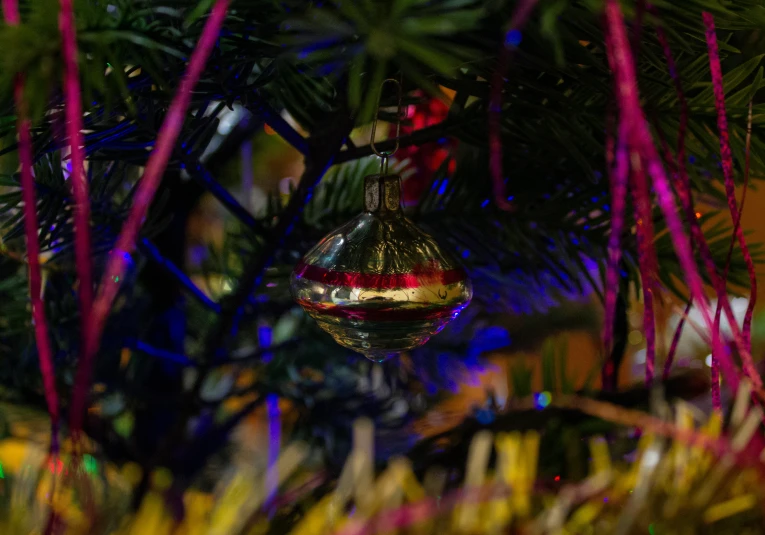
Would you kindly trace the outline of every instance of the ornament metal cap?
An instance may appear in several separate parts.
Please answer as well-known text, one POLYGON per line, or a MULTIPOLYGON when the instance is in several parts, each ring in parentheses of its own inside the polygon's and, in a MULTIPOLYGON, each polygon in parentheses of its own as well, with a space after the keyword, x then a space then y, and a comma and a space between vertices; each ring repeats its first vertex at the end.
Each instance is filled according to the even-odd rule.
POLYGON ((378 213, 382 214, 388 212, 392 212, 401 213, 401 188, 400 186, 401 176, 392 174, 377 174, 367 176, 364 181, 365 205, 365 211, 378 213))
POLYGON ((452 256, 441 249, 432 237, 421 230, 405 217, 400 206, 401 193, 400 176, 391 174, 366 176, 364 186, 365 212, 329 234, 307 253, 294 270, 291 277, 291 290, 294 298, 338 343, 378 362, 422 345, 433 335, 437 333, 468 304, 472 296, 472 287, 467 275, 452 256))

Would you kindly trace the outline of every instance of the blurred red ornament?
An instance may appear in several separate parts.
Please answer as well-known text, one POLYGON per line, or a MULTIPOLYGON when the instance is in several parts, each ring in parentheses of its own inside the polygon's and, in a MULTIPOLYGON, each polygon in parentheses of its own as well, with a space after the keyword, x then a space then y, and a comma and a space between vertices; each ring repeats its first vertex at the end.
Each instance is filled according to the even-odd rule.
MULTIPOLYGON (((431 182, 433 174, 449 156, 450 152, 456 145, 457 141, 449 137, 445 137, 422 145, 401 148, 398 153, 398 159, 402 161, 407 159, 411 162, 409 168, 414 171, 403 183, 403 201, 405 205, 417 203, 425 189, 431 182)), ((418 104, 407 106, 407 124, 401 124, 401 135, 405 136, 417 130, 438 124, 447 117, 449 108, 440 98, 423 98, 418 104)), ((452 159, 448 172, 452 173, 456 164, 452 159)), ((391 136, 395 135, 395 125, 392 125, 391 136)))

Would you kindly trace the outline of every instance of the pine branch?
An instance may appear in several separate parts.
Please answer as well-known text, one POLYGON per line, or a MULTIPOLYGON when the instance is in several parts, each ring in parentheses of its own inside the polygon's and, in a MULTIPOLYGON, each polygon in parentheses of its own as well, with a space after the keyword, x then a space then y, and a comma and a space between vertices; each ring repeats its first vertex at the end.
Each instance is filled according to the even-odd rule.
POLYGON ((139 243, 138 247, 142 254, 159 265, 169 273, 173 275, 184 288, 199 302, 204 306, 214 312, 219 313, 221 309, 220 305, 212 300, 197 286, 190 279, 181 269, 168 259, 164 257, 154 244, 148 238, 142 238, 139 243))
MULTIPOLYGON (((415 145, 418 146, 429 142, 433 142, 453 134, 463 128, 470 124, 482 120, 476 116, 465 120, 449 119, 438 124, 420 129, 408 135, 403 136, 398 139, 398 144, 399 148, 404 148, 415 145)), ((370 156, 374 154, 371 145, 365 145, 360 147, 351 147, 339 153, 334 163, 338 164, 355 160, 370 156)), ((375 144, 378 151, 388 151, 393 149, 396 145, 396 139, 389 139, 375 144)))
POLYGON ((177 365, 184 367, 195 367, 196 363, 184 355, 163 349, 155 347, 143 341, 136 339, 131 340, 126 340, 127 345, 133 349, 151 357, 155 358, 177 365))
POLYGON ((234 216, 244 225, 251 230, 255 232, 261 233, 265 231, 262 222, 257 219, 243 206, 218 182, 198 159, 185 153, 179 155, 183 168, 209 192, 228 209, 230 213, 234 216))
MULTIPOLYGON (((216 366, 244 360, 250 364, 281 348, 293 378, 300 366, 343 360, 346 354, 313 331, 296 333, 297 340, 243 354, 231 329, 242 318, 282 317, 292 305, 284 294, 290 261, 359 208, 354 188, 366 169, 372 147, 341 143, 352 123, 337 110, 349 105, 362 119, 377 99, 375 77, 403 70, 407 91, 434 92, 436 84, 458 91, 447 121, 416 131, 399 141, 404 148, 452 137, 461 140, 455 174, 445 165, 420 203, 417 220, 462 258, 474 277, 478 310, 504 313, 545 307, 561 295, 595 285, 584 259, 602 263, 609 219, 607 185, 597 174, 603 171, 603 115, 613 86, 603 53, 599 11, 587 0, 569 1, 554 18, 545 10, 561 2, 540 2, 540 18, 528 24, 504 88, 502 128, 508 190, 520 210, 508 218, 483 204, 490 197, 485 162, 488 87, 503 34, 501 29, 515 3, 441 0, 409 3, 395 17, 388 11, 393 4, 375 0, 362 6, 360 17, 348 17, 348 4, 257 0, 237 4, 193 98, 196 114, 187 118, 184 164, 192 177, 220 200, 246 230, 230 248, 226 276, 240 279, 233 294, 216 304, 146 238, 141 253, 173 275, 196 300, 186 311, 206 328, 213 313, 221 312, 221 320, 203 341, 193 326, 184 335, 201 348, 201 378, 216 366), (255 217, 215 180, 218 165, 238 154, 238 145, 261 127, 261 119, 305 156, 309 165, 287 208, 275 205, 266 218, 255 217), (239 103, 254 114, 237 139, 204 165, 196 161, 216 129, 215 111, 239 103), (370 46, 394 20, 387 64, 370 46), (280 284, 270 290, 260 283, 276 262, 285 264, 270 280, 280 284), (312 135, 306 139, 281 116, 285 109, 312 135), (337 166, 309 198, 328 165, 354 161, 354 165, 337 166), (348 86, 348 94, 336 91, 338 79, 348 86), (331 133, 319 129, 328 120, 331 133), (238 262, 250 256, 244 270, 238 262)), ((117 14, 110 14, 102 3, 81 2, 81 67, 86 94, 86 145, 92 170, 105 159, 121 170, 144 164, 189 49, 202 28, 199 20, 184 24, 192 4, 181 0, 119 0, 117 14)), ((19 54, 7 54, 0 80, 29 69, 33 100, 42 111, 35 134, 41 239, 63 259, 71 254, 70 202, 57 160, 45 156, 59 150, 60 97, 57 93, 59 41, 55 12, 36 9, 48 0, 35 0, 19 34, 0 27, 0 45, 19 54)), ((678 70, 687 84, 693 120, 687 147, 697 161, 691 171, 695 188, 713 196, 718 177, 708 76, 696 6, 667 3, 664 20, 678 54, 678 70)), ((640 92, 673 145, 678 116, 674 90, 652 33, 642 32, 640 92)), ((0 353, 33 361, 29 345, 24 283, 15 262, 0 287, 7 302, 0 327, 0 353)), ((105 178, 93 173, 93 225, 107 250, 130 198, 128 176, 105 178)), ((728 72, 733 140, 741 136, 746 103, 759 86, 759 58, 728 72)), ((72 354, 71 277, 51 276, 46 290, 59 332, 62 361, 72 354)), ((718 16, 719 27, 748 30, 758 28, 758 0, 708 1, 704 5, 718 16)), ((181 417, 155 458, 166 462, 187 438, 185 423, 208 406, 193 392, 174 399, 181 417)), ((341 426, 333 418, 341 406, 364 397, 351 389, 308 417, 307 425, 341 426)), ((661 277, 667 286, 682 278, 665 232, 657 238, 661 277)), ((141 299, 157 304, 138 287, 128 293, 121 312, 135 321, 128 327, 140 333, 146 326, 141 299)), ((274 372, 257 387, 299 398, 318 385, 297 385, 274 372)), ((729 226, 721 225, 708 232, 714 255, 726 258, 729 226)), ((186 357, 140 340, 147 356, 187 365, 186 357)), ((765 140, 755 134, 752 144, 753 175, 760 176, 765 168, 765 140)), ((11 195, 0 197, 0 218, 18 223, 18 204, 11 195)), ((129 399, 141 398, 145 385, 131 376, 132 384, 115 383, 129 399)), ((463 358, 476 344, 463 333, 449 349, 463 358)), ((636 281, 632 237, 626 236, 627 278, 636 281)), ((13 110, 6 106, 0 119, 0 134, 12 131, 13 110)), ((743 263, 734 257, 730 280, 739 282, 743 263)), ((359 374, 363 366, 342 364, 344 372, 359 374)), ((9 384, 22 383, 13 370, 8 371, 9 384)), ((765 104, 755 105, 755 116, 765 115, 765 104)), ((733 146, 737 161, 743 161, 741 146, 733 146)), ((377 146, 391 149, 393 139, 377 146)), ((15 150, 11 143, 0 154, 15 150)))
POLYGON ((309 142, 296 131, 264 98, 256 98, 254 104, 246 106, 248 110, 259 115, 265 123, 304 156, 308 156, 310 149, 309 142))
POLYGON ((339 150, 353 127, 349 114, 344 107, 329 117, 325 123, 327 130, 315 133, 308 140, 309 150, 307 156, 306 167, 297 189, 293 193, 285 210, 280 214, 278 222, 268 236, 264 245, 250 261, 244 269, 234 293, 224 301, 220 317, 205 346, 205 356, 213 361, 217 359, 232 326, 235 327, 243 307, 254 289, 259 286, 266 268, 271 264, 278 249, 282 246, 294 227, 306 203, 309 199, 316 185, 337 156, 339 150))

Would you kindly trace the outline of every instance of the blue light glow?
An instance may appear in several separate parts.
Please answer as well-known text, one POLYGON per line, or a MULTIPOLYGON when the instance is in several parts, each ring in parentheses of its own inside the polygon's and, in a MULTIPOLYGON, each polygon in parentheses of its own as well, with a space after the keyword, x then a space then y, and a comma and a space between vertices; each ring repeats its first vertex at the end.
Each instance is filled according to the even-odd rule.
POLYGON ((550 392, 544 391, 534 395, 534 400, 536 408, 539 410, 546 408, 550 404, 552 397, 550 392))
POLYGON ((453 393, 457 393, 458 389, 458 384, 449 378, 454 369, 454 364, 448 353, 442 353, 437 356, 436 361, 436 365, 440 375, 444 383, 445 388, 453 393))
POLYGON ((268 468, 266 477, 267 497, 267 501, 273 498, 276 493, 278 485, 278 472, 275 468, 279 457, 281 442, 281 415, 279 405, 279 398, 274 394, 269 394, 266 398, 266 402, 269 432, 268 468))
MULTIPOLYGON (((270 347, 272 343, 272 327, 269 325, 263 325, 258 327, 258 342, 261 349, 264 349, 270 347)), ((270 362, 273 357, 273 353, 269 352, 265 352, 262 357, 263 362, 267 363, 270 362)))
POLYGON ((505 42, 507 46, 517 46, 521 43, 522 39, 522 33, 518 29, 514 29, 507 32, 505 42))
MULTIPOLYGON (((476 357, 482 353, 496 350, 510 345, 511 340, 507 329, 499 326, 489 326, 478 331, 475 335, 472 343, 470 347, 470 357, 476 357)), ((499 299, 499 294, 494 294, 494 300, 499 299)))
POLYGON ((476 419, 480 424, 485 425, 491 424, 495 418, 493 411, 486 409, 478 409, 475 415, 476 419))

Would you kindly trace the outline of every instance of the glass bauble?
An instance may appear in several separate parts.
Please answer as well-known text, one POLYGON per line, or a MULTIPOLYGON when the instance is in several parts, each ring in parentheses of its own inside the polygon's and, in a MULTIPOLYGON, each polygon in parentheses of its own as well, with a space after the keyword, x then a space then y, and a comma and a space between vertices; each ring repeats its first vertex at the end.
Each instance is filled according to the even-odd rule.
POLYGON ((329 234, 307 253, 291 274, 291 290, 294 298, 339 344, 363 354, 373 361, 381 361, 424 344, 467 306, 472 296, 472 286, 463 268, 427 234, 405 217, 400 206, 400 177, 396 175, 373 175, 365 178, 365 212, 329 234))

